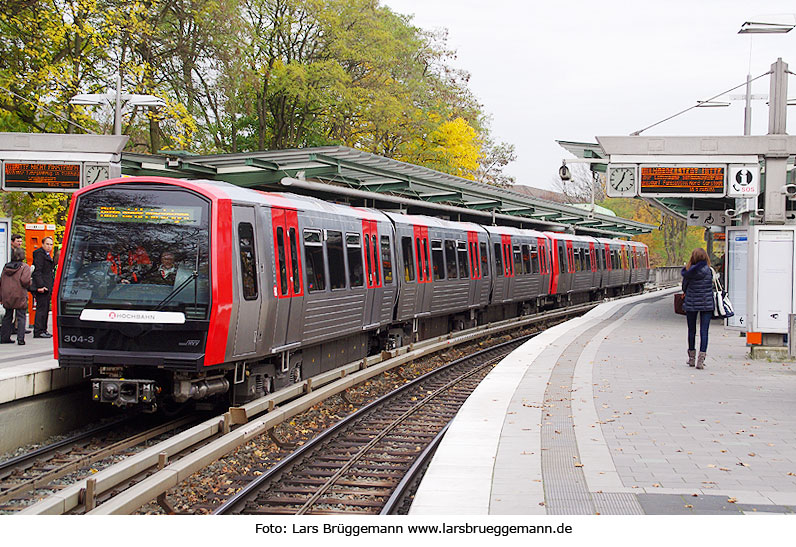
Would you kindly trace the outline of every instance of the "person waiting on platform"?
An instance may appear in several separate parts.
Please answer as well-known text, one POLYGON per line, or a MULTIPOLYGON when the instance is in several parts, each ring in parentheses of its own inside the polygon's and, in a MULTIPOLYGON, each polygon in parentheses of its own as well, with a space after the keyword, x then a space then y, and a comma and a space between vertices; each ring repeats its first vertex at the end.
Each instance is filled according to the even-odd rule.
POLYGON ((696 248, 692 253, 691 258, 681 272, 682 278, 682 288, 685 295, 683 303, 683 308, 686 313, 688 332, 688 366, 703 370, 708 342, 708 332, 714 309, 713 290, 713 274, 709 265, 707 252, 701 248, 696 248), (695 344, 697 316, 699 316, 700 330, 700 350, 697 356, 695 344))
POLYGON ((53 248, 53 238, 48 236, 42 239, 41 247, 33 252, 33 290, 36 302, 36 308, 33 333, 33 338, 51 338, 52 336, 47 330, 54 277, 54 262, 51 255, 53 248))
POLYGON ((12 326, 16 331, 18 345, 24 345, 25 325, 28 297, 28 288, 31 282, 31 268, 26 264, 24 251, 20 248, 13 248, 11 255, 11 261, 4 266, 0 279, 0 301, 5 309, 5 313, 0 328, 0 343, 11 343, 12 326))

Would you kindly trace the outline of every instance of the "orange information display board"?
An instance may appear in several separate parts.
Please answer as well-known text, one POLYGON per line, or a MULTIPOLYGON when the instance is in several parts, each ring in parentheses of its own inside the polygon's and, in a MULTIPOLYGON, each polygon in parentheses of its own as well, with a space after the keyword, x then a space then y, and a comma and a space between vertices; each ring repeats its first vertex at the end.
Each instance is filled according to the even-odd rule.
POLYGON ((76 163, 47 163, 31 162, 27 163, 5 161, 3 169, 3 189, 10 190, 45 191, 74 191, 80 187, 80 177, 81 165, 76 163))
MULTIPOLYGON (((41 246, 42 240, 46 237, 54 237, 56 224, 25 224, 25 242, 26 260, 27 264, 33 264, 33 252, 41 246)), ((29 325, 33 325, 35 318, 35 301, 33 297, 29 295, 28 304, 28 317, 29 325)))
POLYGON ((646 166, 642 165, 640 171, 640 195, 654 197, 676 197, 681 196, 694 197, 703 196, 710 197, 723 196, 725 192, 725 166, 684 166, 668 165, 646 166))

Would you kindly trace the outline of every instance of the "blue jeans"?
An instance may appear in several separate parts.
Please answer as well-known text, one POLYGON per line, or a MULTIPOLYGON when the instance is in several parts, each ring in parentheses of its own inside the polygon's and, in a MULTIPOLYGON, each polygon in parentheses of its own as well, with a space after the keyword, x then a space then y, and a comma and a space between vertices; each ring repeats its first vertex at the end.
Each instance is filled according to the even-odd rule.
POLYGON ((697 316, 699 313, 700 319, 700 352, 706 352, 708 343, 708 332, 712 315, 712 311, 688 311, 686 314, 688 329, 688 350, 695 350, 695 341, 697 316))

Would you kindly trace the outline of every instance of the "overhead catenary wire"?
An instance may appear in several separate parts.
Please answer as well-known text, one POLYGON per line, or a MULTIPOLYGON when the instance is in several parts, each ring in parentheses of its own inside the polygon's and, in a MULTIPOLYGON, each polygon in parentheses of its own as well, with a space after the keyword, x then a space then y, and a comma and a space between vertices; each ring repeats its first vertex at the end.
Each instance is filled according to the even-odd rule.
POLYGON ((91 134, 97 134, 96 132, 62 116, 59 115, 42 105, 40 105, 24 97, 5 87, 0 84, 0 88, 13 96, 47 112, 52 115, 61 120, 71 125, 73 125, 91 134))
MULTIPOLYGON (((707 103, 721 96, 729 93, 747 85, 747 81, 744 81, 743 83, 732 88, 717 94, 704 101, 699 101, 694 105, 655 123, 629 134, 632 136, 638 136, 643 132, 683 114, 705 103, 707 103)), ((771 70, 764 73, 748 81, 748 84, 758 79, 771 74, 771 70)))

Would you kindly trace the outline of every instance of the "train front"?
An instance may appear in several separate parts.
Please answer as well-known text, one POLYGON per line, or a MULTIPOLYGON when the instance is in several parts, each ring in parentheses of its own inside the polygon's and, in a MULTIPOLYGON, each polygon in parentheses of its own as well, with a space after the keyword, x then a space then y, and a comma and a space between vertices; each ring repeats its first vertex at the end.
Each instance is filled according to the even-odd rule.
POLYGON ((193 398, 202 398, 225 392, 229 385, 222 372, 215 373, 206 353, 211 315, 211 199, 197 190, 200 186, 185 182, 130 178, 112 181, 87 188, 76 195, 71 209, 56 290, 57 339, 55 349, 60 366, 90 368, 92 376, 92 396, 94 400, 123 407, 141 406, 146 410, 155 410, 162 403, 181 403, 193 398))

